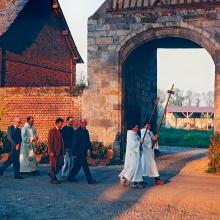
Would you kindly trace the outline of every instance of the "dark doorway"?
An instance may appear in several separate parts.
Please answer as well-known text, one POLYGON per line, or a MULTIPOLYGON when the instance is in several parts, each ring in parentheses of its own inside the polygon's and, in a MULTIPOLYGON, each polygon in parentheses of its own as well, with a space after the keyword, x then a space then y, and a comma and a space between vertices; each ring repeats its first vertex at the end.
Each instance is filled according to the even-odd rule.
POLYGON ((132 105, 128 105, 126 108, 126 120, 128 128, 129 129, 131 128, 134 123, 140 124, 141 122, 141 110, 138 106, 132 105))
MULTIPOLYGON (((189 40, 177 37, 166 37, 146 42, 140 45, 133 50, 126 59, 122 66, 122 86, 123 92, 122 96, 123 100, 122 127, 122 133, 125 134, 130 125, 135 121, 139 122, 141 127, 143 126, 144 122, 149 120, 154 103, 157 97, 157 48, 201 48, 199 45, 189 40)), ((157 111, 154 115, 152 122, 152 127, 155 132, 157 125, 157 111)), ((172 83, 172 79, 170 79, 171 85, 172 83)), ((177 77, 178 75, 178 69, 177 71, 177 77)))

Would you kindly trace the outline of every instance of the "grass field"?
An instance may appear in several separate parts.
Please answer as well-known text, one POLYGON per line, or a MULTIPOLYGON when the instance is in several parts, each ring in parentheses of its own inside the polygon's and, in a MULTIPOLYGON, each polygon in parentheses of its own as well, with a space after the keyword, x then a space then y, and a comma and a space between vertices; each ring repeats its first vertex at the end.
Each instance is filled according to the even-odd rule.
POLYGON ((199 130, 190 130, 176 129, 172 129, 162 128, 159 135, 159 145, 162 146, 175 146, 192 147, 207 148, 210 142, 210 136, 213 135, 213 131, 199 130))

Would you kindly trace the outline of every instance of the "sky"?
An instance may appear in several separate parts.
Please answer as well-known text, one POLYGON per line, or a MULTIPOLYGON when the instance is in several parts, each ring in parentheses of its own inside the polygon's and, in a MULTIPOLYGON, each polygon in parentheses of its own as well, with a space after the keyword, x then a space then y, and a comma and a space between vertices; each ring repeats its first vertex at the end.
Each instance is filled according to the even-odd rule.
MULTIPOLYGON (((158 88, 162 89, 166 89, 170 87, 173 82, 175 87, 185 91, 190 90, 197 92, 206 92, 214 89, 214 63, 211 57, 205 49, 158 49, 158 88)), ((87 74, 87 21, 90 16, 100 7, 104 0, 82 0, 78 1, 74 0, 59 0, 66 19, 73 36, 75 42, 80 53, 84 60, 85 64, 77 65, 77 72, 78 78, 82 73, 87 74)))
POLYGON ((87 22, 89 17, 95 13, 97 9, 101 6, 104 1, 105 0, 59 0, 60 3, 65 17, 69 26, 71 32, 78 49, 83 59, 85 64, 81 64, 77 65, 77 70, 78 76, 82 73, 80 72, 86 73, 87 71, 87 22))
POLYGON ((190 90, 200 93, 201 92, 214 91, 214 82, 215 68, 213 60, 209 54, 205 49, 159 49, 157 54, 158 64, 158 87, 162 89, 166 89, 170 87, 173 82, 176 88, 180 88, 180 89, 185 91, 190 90))

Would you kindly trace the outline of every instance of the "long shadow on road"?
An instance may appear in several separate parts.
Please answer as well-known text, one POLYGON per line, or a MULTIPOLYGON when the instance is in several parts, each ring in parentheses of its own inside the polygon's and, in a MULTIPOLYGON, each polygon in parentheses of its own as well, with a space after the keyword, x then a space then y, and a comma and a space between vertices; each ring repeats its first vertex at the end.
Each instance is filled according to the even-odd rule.
MULTIPOLYGON (((119 184, 118 174, 119 174, 123 166, 102 167, 92 168, 93 177, 97 179, 98 183, 97 185, 88 185, 85 180, 84 176, 81 171, 78 177, 79 182, 75 183, 64 182, 62 185, 53 185, 49 184, 49 180, 47 174, 47 167, 41 165, 41 175, 37 177, 27 177, 23 180, 14 180, 12 177, 12 170, 6 173, 6 176, 0 178, 0 219, 70 219, 111 219, 119 215, 129 209, 139 201, 143 194, 153 187, 155 187, 152 179, 148 179, 148 184, 146 188, 141 190, 134 190, 130 187, 126 188, 122 188, 119 184)), ((204 156, 204 153, 189 153, 187 154, 163 155, 157 159, 162 178, 168 182, 172 180, 188 162, 204 156)))

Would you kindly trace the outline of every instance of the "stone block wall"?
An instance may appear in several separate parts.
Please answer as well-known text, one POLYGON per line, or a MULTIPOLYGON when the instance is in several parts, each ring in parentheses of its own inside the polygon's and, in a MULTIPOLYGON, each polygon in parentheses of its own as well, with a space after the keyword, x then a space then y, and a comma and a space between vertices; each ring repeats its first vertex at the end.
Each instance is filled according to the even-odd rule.
POLYGON ((22 118, 23 125, 25 123, 26 117, 32 115, 35 119, 35 126, 39 133, 41 140, 46 140, 49 129, 53 127, 56 118, 59 117, 66 119, 67 116, 73 116, 77 123, 82 117, 81 113, 82 97, 80 96, 73 96, 68 93, 68 87, 42 87, 40 88, 0 88, 0 112, 4 109, 4 113, 1 117, 0 125, 5 131, 7 128, 7 126, 11 124, 14 116, 18 116, 22 118))
POLYGON ((85 101, 83 107, 83 113, 84 117, 93 118, 93 120, 89 127, 92 132, 97 130, 99 135, 95 135, 97 139, 101 139, 113 143, 119 147, 122 143, 123 129, 124 125, 123 118, 123 111, 125 107, 123 103, 124 98, 123 89, 123 81, 122 66, 131 52, 138 46, 155 39, 170 37, 177 37, 193 41, 206 49, 212 57, 216 65, 216 102, 215 113, 216 117, 215 124, 216 129, 220 131, 220 111, 219 105, 220 93, 218 88, 220 83, 219 71, 220 63, 218 54, 220 50, 220 9, 218 8, 206 14, 202 14, 198 11, 186 14, 179 12, 175 14, 164 13, 160 16, 152 16, 141 10, 141 6, 137 11, 125 11, 125 13, 120 13, 108 12, 108 1, 106 1, 95 14, 88 19, 88 65, 89 87, 83 97, 85 101), (91 99, 91 93, 94 98, 91 99))

